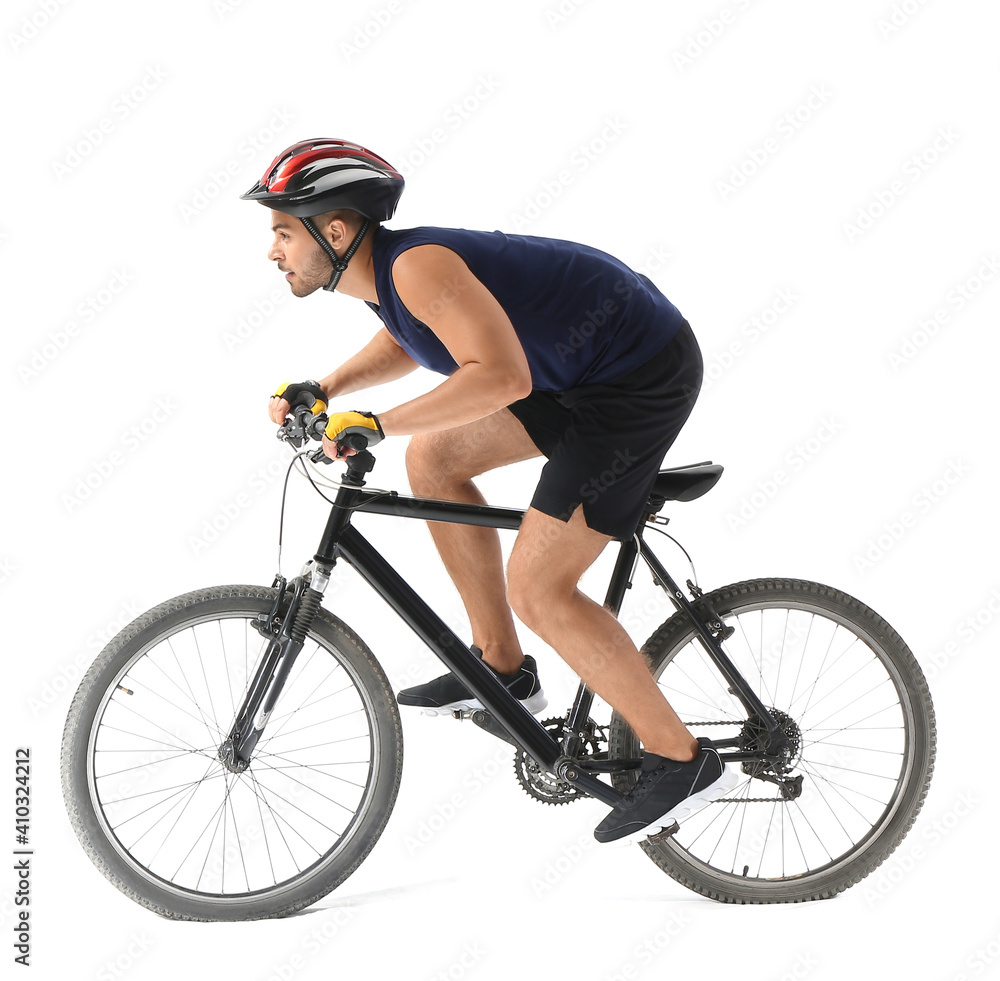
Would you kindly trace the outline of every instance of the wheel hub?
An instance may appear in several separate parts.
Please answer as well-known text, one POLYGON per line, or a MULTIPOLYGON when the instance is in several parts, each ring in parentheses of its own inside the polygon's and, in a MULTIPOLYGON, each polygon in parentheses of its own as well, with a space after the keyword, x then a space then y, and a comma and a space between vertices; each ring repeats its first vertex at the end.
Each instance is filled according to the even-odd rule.
MULTIPOLYGON (((759 777, 766 773, 786 774, 792 769, 799 758, 801 747, 801 730, 793 718, 785 712, 769 707, 769 711, 787 740, 787 745, 783 753, 784 759, 779 761, 765 759, 744 761, 742 765, 743 772, 754 777, 759 777)), ((740 750, 744 752, 766 752, 768 737, 767 729, 759 720, 749 719, 744 724, 738 737, 740 750)))
POLYGON ((234 744, 232 738, 228 738, 219 746, 218 757, 223 763, 227 769, 234 773, 242 773, 248 768, 249 762, 236 758, 234 744))

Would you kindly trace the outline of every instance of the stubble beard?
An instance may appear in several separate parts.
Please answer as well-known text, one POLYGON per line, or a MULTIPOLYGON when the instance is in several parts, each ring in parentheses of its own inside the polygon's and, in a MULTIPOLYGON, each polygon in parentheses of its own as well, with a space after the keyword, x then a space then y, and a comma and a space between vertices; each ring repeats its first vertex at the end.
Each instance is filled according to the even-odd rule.
POLYGON ((318 246, 310 253, 301 271, 296 273, 289 285, 293 294, 298 297, 307 296, 324 286, 329 282, 333 269, 331 261, 323 249, 318 246))

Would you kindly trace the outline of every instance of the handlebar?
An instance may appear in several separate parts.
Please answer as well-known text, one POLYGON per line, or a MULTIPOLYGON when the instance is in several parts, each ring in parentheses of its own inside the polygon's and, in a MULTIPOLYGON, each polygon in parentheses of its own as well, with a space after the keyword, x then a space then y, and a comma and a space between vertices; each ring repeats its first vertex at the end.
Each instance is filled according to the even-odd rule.
MULTIPOLYGON (((309 408, 303 405, 294 405, 277 432, 277 438, 289 443, 297 449, 301 447, 307 439, 322 440, 328 420, 326 412, 313 415, 309 408)), ((337 442, 338 457, 346 462, 349 469, 361 472, 369 472, 374 464, 374 457, 367 452, 368 440, 363 434, 352 434, 337 442), (344 457, 339 456, 344 448, 355 450, 354 454, 344 457)), ((312 463, 332 463, 333 459, 321 447, 307 454, 312 463)))

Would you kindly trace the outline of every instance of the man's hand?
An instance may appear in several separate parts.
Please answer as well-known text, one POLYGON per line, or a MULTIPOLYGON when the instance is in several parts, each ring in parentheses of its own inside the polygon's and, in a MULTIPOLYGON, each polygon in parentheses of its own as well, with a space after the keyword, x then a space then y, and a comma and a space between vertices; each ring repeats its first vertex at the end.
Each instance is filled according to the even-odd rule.
POLYGON ((309 408, 314 415, 325 411, 327 407, 327 398, 326 394, 316 381, 309 380, 301 383, 284 383, 278 387, 270 399, 268 408, 271 420, 278 425, 283 424, 286 416, 294 405, 303 405, 309 408))
POLYGON ((354 455, 357 451, 348 447, 340 447, 339 443, 347 437, 353 435, 361 435, 365 437, 369 447, 379 442, 385 437, 377 418, 373 413, 367 412, 348 411, 330 415, 325 431, 323 442, 323 448, 326 455, 334 459, 354 455))

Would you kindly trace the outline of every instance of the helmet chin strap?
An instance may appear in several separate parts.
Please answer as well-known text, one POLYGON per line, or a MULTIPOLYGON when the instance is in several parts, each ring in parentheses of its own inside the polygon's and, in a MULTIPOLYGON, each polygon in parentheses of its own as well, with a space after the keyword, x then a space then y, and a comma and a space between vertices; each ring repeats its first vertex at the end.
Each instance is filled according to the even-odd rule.
POLYGON ((303 225, 329 256, 333 265, 333 270, 330 280, 323 288, 328 291, 334 291, 343 272, 347 269, 349 261, 358 249, 370 225, 370 220, 366 217, 357 235, 342 257, 338 257, 337 253, 317 228, 311 218, 305 217, 300 219, 303 225))

